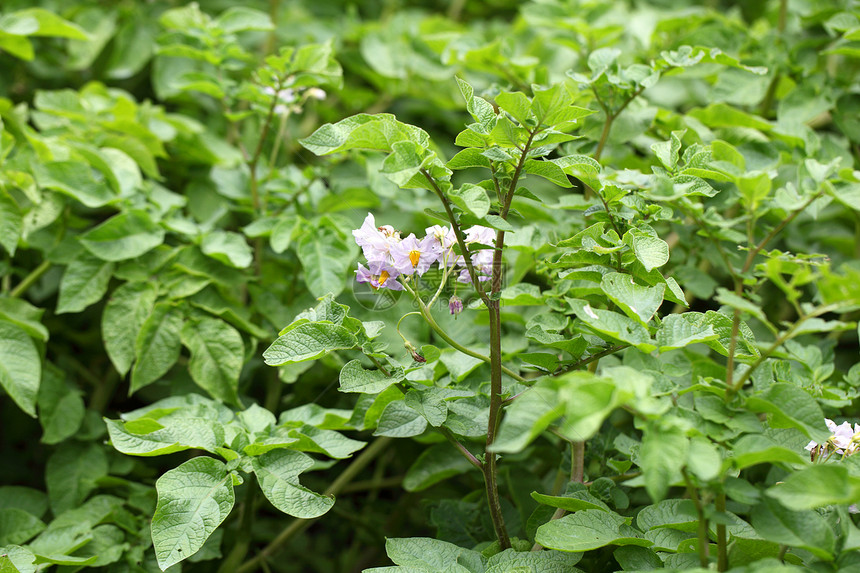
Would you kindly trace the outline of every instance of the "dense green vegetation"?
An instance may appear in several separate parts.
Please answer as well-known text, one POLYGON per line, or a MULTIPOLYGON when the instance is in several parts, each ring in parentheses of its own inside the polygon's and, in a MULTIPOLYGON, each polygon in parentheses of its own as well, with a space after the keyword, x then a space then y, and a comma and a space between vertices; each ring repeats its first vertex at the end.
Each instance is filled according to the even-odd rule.
POLYGON ((397 572, 526 573, 676 570, 849 572, 860 570, 860 439, 858 333, 860 310, 860 5, 851 0, 612 2, 580 0, 230 2, 5 0, 0 8, 0 464, 0 572, 397 572))

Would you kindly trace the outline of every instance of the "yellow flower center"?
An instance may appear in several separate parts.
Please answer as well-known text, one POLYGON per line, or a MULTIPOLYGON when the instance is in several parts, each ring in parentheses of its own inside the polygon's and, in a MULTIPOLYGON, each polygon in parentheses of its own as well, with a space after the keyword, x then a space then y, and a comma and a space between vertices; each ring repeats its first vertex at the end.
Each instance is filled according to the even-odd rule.
POLYGON ((379 276, 378 282, 380 285, 384 285, 387 280, 390 276, 388 272, 384 270, 382 270, 379 276))
POLYGON ((418 251, 412 250, 414 251, 410 251, 409 256, 410 261, 413 267, 413 268, 417 267, 420 257, 421 253, 418 251))

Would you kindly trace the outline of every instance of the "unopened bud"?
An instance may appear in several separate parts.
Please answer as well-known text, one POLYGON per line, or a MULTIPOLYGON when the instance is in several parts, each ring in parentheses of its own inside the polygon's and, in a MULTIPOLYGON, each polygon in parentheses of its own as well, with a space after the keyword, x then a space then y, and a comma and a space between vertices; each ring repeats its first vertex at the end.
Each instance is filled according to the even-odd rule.
POLYGON ((416 362, 423 363, 427 362, 423 355, 419 352, 415 346, 408 341, 405 341, 404 345, 406 349, 411 353, 412 359, 416 362))
POLYGON ((464 307, 461 299, 456 294, 449 299, 449 309, 451 314, 455 316, 462 312, 464 307))

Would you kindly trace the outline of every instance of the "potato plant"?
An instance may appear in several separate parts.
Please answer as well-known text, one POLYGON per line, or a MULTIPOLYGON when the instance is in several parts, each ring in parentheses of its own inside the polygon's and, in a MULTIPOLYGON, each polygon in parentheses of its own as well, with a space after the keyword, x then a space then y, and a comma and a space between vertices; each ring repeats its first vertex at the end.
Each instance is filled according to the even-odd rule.
POLYGON ((368 2, 123 2, 6 0, 0 13, 0 455, 0 573, 293 572, 595 573, 621 571, 848 572, 860 569, 860 360, 860 170, 860 8, 850 0, 742 2, 603 2, 588 0, 368 2))

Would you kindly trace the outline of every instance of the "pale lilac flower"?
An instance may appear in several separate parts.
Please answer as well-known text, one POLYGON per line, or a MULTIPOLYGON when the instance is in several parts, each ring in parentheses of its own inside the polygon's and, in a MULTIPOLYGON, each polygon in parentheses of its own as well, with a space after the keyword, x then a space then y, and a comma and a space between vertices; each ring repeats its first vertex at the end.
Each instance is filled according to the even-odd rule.
POLYGON ((439 225, 435 225, 424 229, 428 237, 432 237, 432 250, 437 253, 437 257, 439 261, 440 268, 446 265, 451 265, 454 263, 453 250, 453 245, 457 242, 455 234, 452 227, 445 228, 439 225))
POLYGON ((438 258, 439 254, 433 249, 435 239, 430 235, 419 241, 414 234, 411 234, 398 243, 391 245, 390 252, 394 267, 402 274, 411 275, 416 272, 422 276, 438 258))
POLYGON ((399 234, 390 226, 377 227, 373 215, 369 212, 360 229, 352 231, 357 244, 362 248, 363 252, 369 263, 377 261, 384 261, 388 260, 390 250, 391 246, 399 241, 399 234))
POLYGON ((842 455, 849 455, 856 452, 860 443, 860 424, 855 424, 852 426, 848 421, 838 425, 830 419, 824 419, 828 428, 832 433, 831 437, 823 444, 812 441, 807 445, 805 449, 813 453, 813 455, 824 453, 834 453, 842 455))
POLYGON ((396 280, 400 273, 386 261, 374 261, 369 263, 369 269, 360 264, 356 273, 356 280, 360 283, 368 283, 375 289, 386 288, 392 290, 403 290, 403 286, 396 280))
POLYGON ((496 232, 491 228, 477 225, 472 227, 471 227, 465 231, 465 240, 466 244, 477 243, 491 246, 495 245, 495 240, 496 232))

